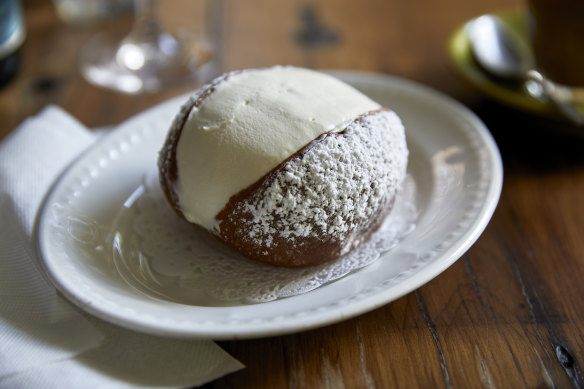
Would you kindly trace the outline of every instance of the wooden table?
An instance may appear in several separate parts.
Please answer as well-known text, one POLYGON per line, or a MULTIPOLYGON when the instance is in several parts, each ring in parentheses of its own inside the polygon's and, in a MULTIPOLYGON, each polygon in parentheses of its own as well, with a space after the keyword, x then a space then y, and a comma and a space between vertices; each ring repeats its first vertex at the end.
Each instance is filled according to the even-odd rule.
MULTIPOLYGON (((446 50, 448 36, 459 24, 481 13, 522 5, 522 1, 490 0, 473 1, 455 0, 368 1, 223 0, 219 9, 222 22, 214 27, 221 34, 221 70, 271 65, 277 63, 322 68, 356 69, 388 73, 416 80, 450 95, 475 110, 488 125, 502 151, 505 175, 502 195, 494 217, 476 244, 446 272, 409 295, 364 315, 337 324, 301 333, 262 339, 219 342, 222 347, 245 364, 248 368, 213 382, 208 387, 282 388, 325 387, 385 388, 390 387, 500 388, 583 387, 584 381, 581 362, 584 354, 584 143, 582 138, 563 136, 522 115, 489 102, 457 79, 450 68, 446 50)), ((89 127, 114 125, 156 103, 195 87, 191 85, 150 95, 126 96, 93 87, 83 80, 76 68, 77 51, 97 27, 73 27, 60 22, 48 0, 24 1, 28 33, 21 71, 15 80, 0 91, 0 137, 4 137, 19 123, 49 103, 57 103, 89 127)), ((177 15, 176 2, 164 2, 166 17, 177 15)), ((130 20, 120 19, 116 25, 129 26, 130 20)))

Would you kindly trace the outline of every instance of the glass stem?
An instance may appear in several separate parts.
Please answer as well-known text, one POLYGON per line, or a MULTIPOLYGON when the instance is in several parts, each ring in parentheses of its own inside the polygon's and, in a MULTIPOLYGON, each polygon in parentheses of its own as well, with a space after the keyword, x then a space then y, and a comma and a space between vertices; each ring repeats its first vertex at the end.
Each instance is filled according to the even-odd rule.
POLYGON ((132 37, 138 41, 151 42, 156 42, 162 31, 156 15, 155 6, 155 2, 152 0, 134 0, 135 14, 135 21, 130 34, 132 37))

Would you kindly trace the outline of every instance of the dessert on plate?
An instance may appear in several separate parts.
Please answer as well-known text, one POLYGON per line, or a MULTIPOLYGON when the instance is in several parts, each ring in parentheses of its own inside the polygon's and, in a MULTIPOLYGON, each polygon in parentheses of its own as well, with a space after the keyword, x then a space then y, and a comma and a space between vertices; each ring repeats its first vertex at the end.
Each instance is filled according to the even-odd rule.
POLYGON ((319 264, 339 257, 355 248, 369 237, 381 224, 390 211, 406 172, 408 154, 403 125, 395 112, 383 107, 352 87, 330 75, 312 70, 287 66, 237 71, 224 74, 194 93, 176 115, 159 156, 159 173, 162 189, 175 211, 186 220, 208 231, 249 258, 274 265, 294 267, 319 264))

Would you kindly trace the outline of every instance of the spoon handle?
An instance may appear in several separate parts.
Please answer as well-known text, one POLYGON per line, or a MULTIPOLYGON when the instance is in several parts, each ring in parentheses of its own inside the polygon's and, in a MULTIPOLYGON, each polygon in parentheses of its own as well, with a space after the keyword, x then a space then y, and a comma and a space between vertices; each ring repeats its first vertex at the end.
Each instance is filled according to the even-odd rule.
POLYGON ((558 95, 557 86, 550 80, 536 70, 529 70, 526 75, 527 78, 526 85, 527 92, 532 96, 542 100, 551 102, 565 117, 572 121, 573 124, 580 126, 584 126, 584 116, 571 104, 561 99, 558 95))

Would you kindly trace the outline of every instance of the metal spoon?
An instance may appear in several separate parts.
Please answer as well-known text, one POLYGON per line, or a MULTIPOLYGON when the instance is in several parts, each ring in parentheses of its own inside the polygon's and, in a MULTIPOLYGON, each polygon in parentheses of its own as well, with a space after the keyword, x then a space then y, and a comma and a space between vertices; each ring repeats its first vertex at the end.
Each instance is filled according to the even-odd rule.
POLYGON ((535 69, 535 63, 532 52, 523 39, 507 26, 499 17, 492 15, 483 15, 468 23, 467 30, 470 40, 472 52, 475 58, 484 69, 494 75, 503 78, 519 79, 525 82, 524 86, 528 94, 546 103, 550 102, 566 117, 577 125, 584 125, 584 118, 573 105, 568 102, 569 98, 566 88, 562 88, 547 78, 535 69))

